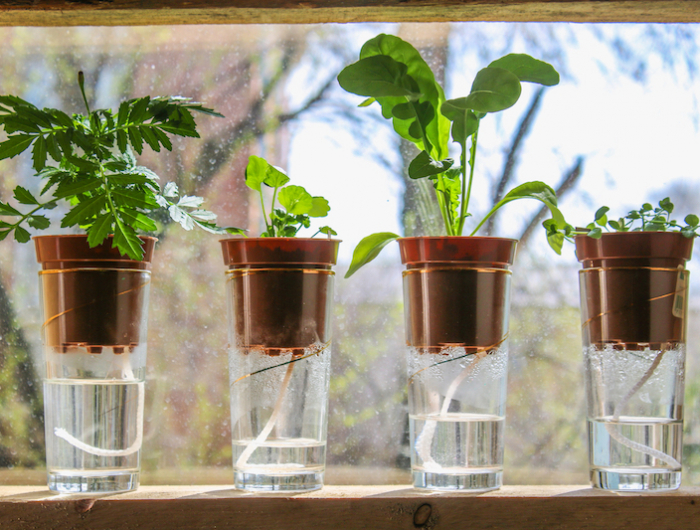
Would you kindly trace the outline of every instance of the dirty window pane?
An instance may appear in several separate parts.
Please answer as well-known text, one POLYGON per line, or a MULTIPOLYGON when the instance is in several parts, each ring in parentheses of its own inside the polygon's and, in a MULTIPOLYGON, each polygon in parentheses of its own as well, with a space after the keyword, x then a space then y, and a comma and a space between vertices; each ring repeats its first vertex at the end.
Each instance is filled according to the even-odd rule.
MULTIPOLYGON (((607 204, 621 215, 644 202, 673 197, 680 217, 700 210, 700 177, 694 157, 698 143, 698 29, 692 25, 476 24, 459 23, 410 25, 204 26, 125 28, 1 28, 0 94, 16 94, 38 105, 78 112, 83 104, 75 80, 78 69, 85 72, 89 97, 95 107, 114 106, 124 98, 148 95, 186 95, 226 115, 226 119, 200 118, 201 140, 175 139, 173 153, 144 152, 139 161, 191 194, 203 195, 222 225, 246 227, 256 236, 263 225, 256 204, 244 184, 243 170, 249 154, 257 154, 287 168, 294 182, 330 200, 332 210, 327 222, 343 239, 337 282, 326 483, 408 483, 409 451, 400 267, 396 248, 391 247, 349 281, 341 280, 358 240, 369 233, 386 230, 417 236, 431 229, 431 219, 418 217, 422 190, 402 172, 412 155, 375 110, 355 108, 360 100, 344 93, 334 80, 342 66, 356 59, 362 42, 381 31, 398 34, 419 48, 445 85, 449 98, 466 93, 477 69, 510 51, 527 52, 553 63, 563 75, 560 86, 541 92, 528 85, 515 109, 485 120, 480 131, 478 177, 473 189, 475 218, 489 210, 496 183, 510 171, 509 186, 539 179, 562 189, 561 206, 573 224, 587 225, 599 205, 607 204)), ((150 304, 145 436, 142 454, 143 483, 228 483, 232 481, 223 265, 216 237, 167 226, 159 236, 150 304)), ((493 234, 522 239, 514 271, 511 324, 511 355, 506 428, 505 483, 587 483, 585 416, 576 260, 570 245, 560 259, 550 252, 535 218, 539 207, 525 201, 497 216, 493 234)), ((37 267, 32 246, 0 241, 0 483, 42 483, 45 479, 37 267)), ((686 396, 684 484, 700 484, 700 390, 695 319, 700 303, 692 298, 686 396)), ((16 184, 38 192, 29 155, 0 162, 0 195, 5 201, 16 184)), ((690 262, 691 278, 697 275, 695 262, 690 262)))

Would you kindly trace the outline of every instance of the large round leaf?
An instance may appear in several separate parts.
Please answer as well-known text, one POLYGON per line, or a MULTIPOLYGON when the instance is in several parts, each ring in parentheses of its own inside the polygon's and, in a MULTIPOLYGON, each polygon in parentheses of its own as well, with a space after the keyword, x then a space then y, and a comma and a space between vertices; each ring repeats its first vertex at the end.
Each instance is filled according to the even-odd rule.
POLYGON ((526 82, 537 83, 546 86, 553 86, 558 84, 560 79, 558 72, 549 64, 543 61, 538 60, 526 54, 509 54, 492 62, 488 68, 499 68, 507 70, 516 75, 521 82, 526 82))
POLYGON ((471 93, 467 97, 450 100, 445 104, 463 109, 468 109, 483 113, 496 112, 504 110, 514 105, 519 98, 521 91, 520 81, 513 73, 503 69, 487 67, 478 72, 472 85, 471 93))
POLYGON ((342 70, 338 76, 338 82, 343 89, 354 94, 376 98, 391 96, 413 96, 413 92, 407 88, 408 83, 406 78, 407 66, 386 55, 377 55, 362 59, 342 70))

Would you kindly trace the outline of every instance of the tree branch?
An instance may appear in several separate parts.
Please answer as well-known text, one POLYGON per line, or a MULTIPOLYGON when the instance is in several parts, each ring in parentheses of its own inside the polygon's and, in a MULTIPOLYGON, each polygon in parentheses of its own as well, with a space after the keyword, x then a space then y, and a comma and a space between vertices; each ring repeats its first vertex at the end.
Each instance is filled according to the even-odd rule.
MULTIPOLYGON (((525 139, 529 133, 532 125, 539 110, 544 91, 543 87, 538 89, 531 101, 525 114, 521 120, 508 152, 500 179, 492 197, 492 206, 496 204, 503 198, 506 188, 510 181, 525 139)), ((498 212, 495 212, 488 220, 484 228, 484 235, 491 235, 495 229, 495 222, 498 212)))
MULTIPOLYGON (((572 167, 565 173, 560 184, 556 189, 556 195, 559 200, 575 187, 574 186, 580 178, 583 172, 583 164, 585 159, 583 156, 579 156, 572 167)), ((534 230, 540 225, 547 215, 548 211, 547 207, 543 206, 539 211, 532 219, 520 237, 520 246, 526 245, 534 230)))

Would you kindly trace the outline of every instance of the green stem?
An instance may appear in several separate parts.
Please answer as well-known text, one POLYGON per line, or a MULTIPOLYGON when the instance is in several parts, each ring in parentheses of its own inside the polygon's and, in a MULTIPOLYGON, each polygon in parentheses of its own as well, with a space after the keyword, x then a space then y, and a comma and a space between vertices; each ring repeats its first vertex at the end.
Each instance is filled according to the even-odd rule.
MULTIPOLYGON (((454 235, 449 208, 446 204, 443 192, 437 190, 436 194, 441 214, 445 223, 447 235, 454 235)), ((417 122, 420 127, 424 150, 431 156, 432 145, 428 138, 425 130, 419 120, 415 102, 406 98, 406 99, 412 106, 417 122)), ((442 188, 444 191, 444 186, 442 174, 437 174, 438 184, 438 189, 442 188)))
POLYGON ((271 238, 275 236, 274 231, 271 227, 271 226, 268 222, 268 220, 267 215, 265 210, 264 199, 262 191, 262 186, 259 191, 261 201, 261 205, 263 216, 264 221, 266 226, 266 230, 271 238))
POLYGON ((84 86, 84 75, 82 71, 79 71, 78 76, 78 80, 79 86, 83 99, 88 114, 90 114, 90 109, 86 96, 84 86))
MULTIPOLYGON (((472 135, 472 141, 470 147, 470 161, 469 159, 470 171, 468 184, 465 195, 466 165, 462 160, 463 174, 462 200, 460 216, 459 235, 462 234, 465 219, 468 212, 468 207, 470 200, 473 179, 475 167, 475 162, 478 138, 478 126, 476 130, 472 135)), ((464 160, 466 148, 466 138, 462 150, 462 156, 464 160)), ((480 227, 483 221, 479 226, 480 227)))

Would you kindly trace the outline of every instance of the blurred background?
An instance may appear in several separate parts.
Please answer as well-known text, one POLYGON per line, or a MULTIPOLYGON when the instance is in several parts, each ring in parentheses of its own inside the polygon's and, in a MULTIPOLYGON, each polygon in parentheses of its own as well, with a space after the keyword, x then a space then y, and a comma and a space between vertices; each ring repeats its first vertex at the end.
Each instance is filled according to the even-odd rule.
MULTIPOLYGON (((244 185, 244 166, 252 153, 288 169, 292 182, 329 199, 332 209, 327 221, 343 241, 337 274, 328 445, 327 484, 385 484, 409 482, 408 429, 400 266, 397 248, 388 247, 379 259, 348 280, 342 279, 356 244, 365 235, 382 230, 418 236, 435 231, 430 198, 422 184, 407 179, 404 169, 416 153, 393 133, 376 108, 356 108, 362 99, 342 92, 335 78, 344 65, 357 60, 362 43, 380 32, 396 33, 420 50, 451 98, 466 94, 477 71, 505 53, 524 52, 552 63, 562 75, 561 85, 543 90, 528 86, 514 108, 483 119, 471 209, 477 218, 491 208, 499 185, 508 189, 528 180, 543 180, 558 190, 562 209, 572 224, 587 225, 600 205, 611 206, 613 217, 670 195, 680 218, 700 211, 698 75, 700 27, 687 25, 446 23, 321 25, 46 28, 0 28, 0 94, 14 94, 41 106, 83 112, 76 72, 84 70, 91 107, 116 107, 122 99, 150 95, 187 95, 225 114, 225 119, 197 116, 202 139, 175 139, 173 153, 144 152, 139 161, 189 194, 206 196, 205 206, 219 213, 219 224, 247 228, 252 236, 262 231, 257 202, 244 185)), ((142 484, 232 483, 223 263, 217 237, 162 224, 154 269, 150 304, 145 438, 142 453, 142 484)), ((579 484, 588 483, 577 265, 571 244, 557 257, 546 245, 537 202, 523 201, 503 209, 488 228, 491 234, 521 239, 514 269, 504 482, 508 484, 579 484)), ((45 482, 41 359, 37 272, 33 246, 0 241, 0 484, 41 484, 45 482)), ((700 485, 700 368, 698 326, 700 290, 691 283, 684 460, 684 485, 700 485)), ((29 155, 0 162, 0 198, 8 201, 16 184, 39 191, 29 155)), ((691 280, 697 275, 697 263, 690 261, 691 280)))

